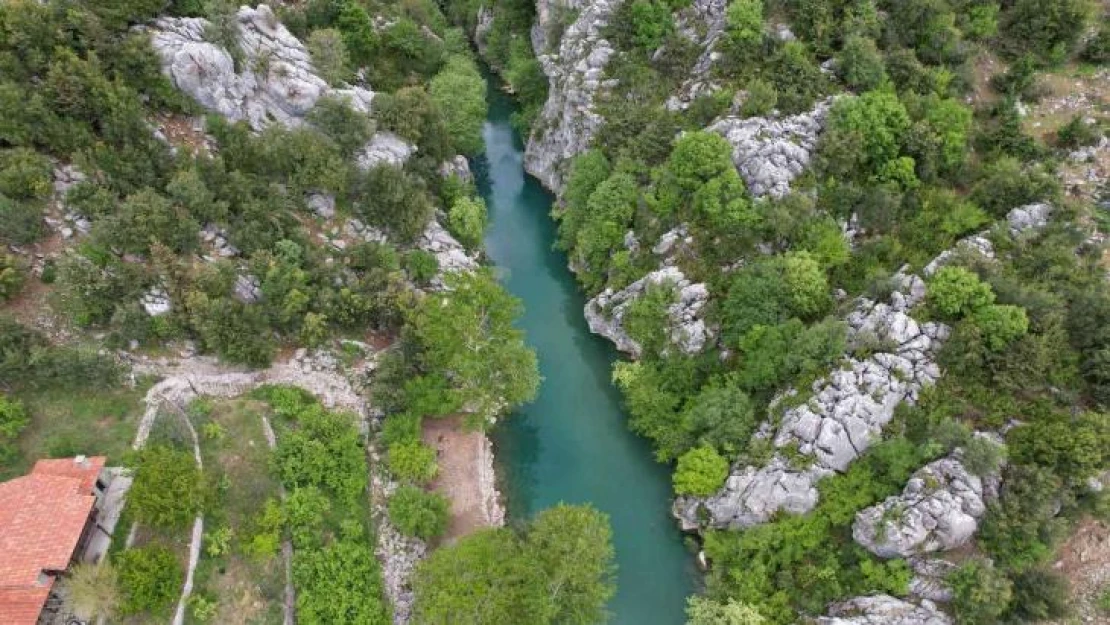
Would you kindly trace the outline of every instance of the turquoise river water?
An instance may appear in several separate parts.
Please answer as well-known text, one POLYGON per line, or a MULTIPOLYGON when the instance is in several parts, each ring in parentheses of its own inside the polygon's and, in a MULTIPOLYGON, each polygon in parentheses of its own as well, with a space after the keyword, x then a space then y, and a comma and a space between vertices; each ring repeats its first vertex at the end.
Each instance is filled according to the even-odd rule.
POLYGON ((567 267, 565 255, 552 249, 556 231, 549 214, 553 198, 523 169, 523 144, 508 122, 515 103, 493 86, 489 89, 490 111, 483 131, 487 153, 474 162, 478 189, 490 209, 491 225, 485 240, 486 248, 508 290, 523 301, 524 312, 519 324, 538 355, 542 384, 537 398, 499 426, 495 441, 510 518, 521 519, 558 503, 589 503, 611 516, 618 571, 618 590, 609 607, 614 625, 675 625, 683 622, 684 598, 693 591, 696 575, 693 560, 669 514, 670 484, 668 468, 653 461, 648 444, 628 431, 619 396, 610 381, 611 364, 618 355, 606 341, 589 333, 582 315, 584 299, 567 267))

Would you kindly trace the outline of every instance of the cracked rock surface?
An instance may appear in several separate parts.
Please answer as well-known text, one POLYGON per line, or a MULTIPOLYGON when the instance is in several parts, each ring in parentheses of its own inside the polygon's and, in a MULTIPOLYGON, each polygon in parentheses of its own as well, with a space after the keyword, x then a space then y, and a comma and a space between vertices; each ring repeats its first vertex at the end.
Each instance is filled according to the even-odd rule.
POLYGON ((818 625, 951 625, 952 620, 928 600, 923 600, 920 605, 911 603, 886 595, 875 595, 858 597, 830 606, 829 615, 817 618, 818 625))
MULTIPOLYGON (((768 421, 756 436, 771 439, 777 451, 770 462, 763 466, 735 465, 720 492, 706 498, 678 497, 673 504, 673 513, 684 530, 691 531, 703 526, 741 528, 768 522, 776 512, 803 513, 813 509, 818 499, 816 484, 823 477, 843 471, 877 439, 901 402, 916 402, 920 390, 935 383, 942 373, 934 358, 950 331, 947 326, 935 322, 919 323, 908 314, 911 308, 924 300, 927 291, 924 281, 918 276, 899 274, 889 303, 877 303, 862 297, 853 312, 847 316, 849 345, 868 346, 871 353, 865 360, 846 354, 838 369, 813 383, 811 397, 802 405, 786 408, 777 427, 768 421), (789 462, 783 451, 787 446, 795 450, 804 463, 789 462)), ((1012 210, 1007 218, 1007 231, 1012 236, 1046 224, 1052 208, 1047 204, 1032 211, 1028 206, 1012 210)), ((982 251, 983 234, 960 243, 969 249, 982 251)), ((951 257, 943 254, 930 266, 934 268, 951 257)))
MULTIPOLYGON (((254 8, 242 6, 237 13, 238 42, 242 60, 237 67, 232 55, 226 48, 206 40, 208 21, 202 18, 182 18, 166 17, 155 20, 149 30, 153 47, 161 59, 163 71, 176 86, 204 107, 233 121, 246 121, 256 131, 274 122, 292 128, 305 124, 304 118, 322 96, 343 97, 357 111, 369 114, 375 93, 357 85, 338 89, 330 86, 315 72, 306 47, 285 28, 267 5, 261 4, 254 8)), ((390 133, 378 133, 359 157, 360 166, 367 167, 380 162, 401 163, 416 149, 390 133)))
POLYGON ((832 100, 826 100, 817 104, 813 111, 788 117, 742 118, 730 116, 719 119, 706 129, 724 136, 733 147, 733 161, 752 195, 756 197, 767 195, 778 198, 787 194, 790 189, 790 183, 808 166, 826 119, 832 100))
MULTIPOLYGON (((549 190, 560 192, 564 183, 562 164, 586 149, 605 120, 594 109, 595 97, 608 81, 603 80, 604 70, 614 52, 613 46, 601 35, 621 0, 593 0, 564 4, 579 11, 577 19, 564 32, 557 51, 543 53, 537 48, 538 59, 549 81, 548 97, 526 145, 524 167, 549 190)), ((545 14, 553 13, 554 3, 540 1, 545 14)))
POLYGON ((623 326, 623 319, 630 305, 652 285, 670 285, 675 290, 675 300, 668 309, 669 326, 668 335, 671 342, 683 353, 690 354, 700 352, 715 334, 699 316, 709 299, 709 293, 705 284, 691 282, 676 266, 667 266, 650 273, 625 288, 618 291, 608 288, 587 302, 584 312, 590 331, 605 337, 614 343, 617 349, 637 358, 641 355, 642 348, 639 343, 629 336, 623 326))
POLYGON ((986 512, 983 484, 980 478, 969 473, 958 459, 949 457, 931 462, 915 472, 900 495, 889 497, 881 503, 864 509, 857 513, 853 528, 853 537, 856 542, 876 555, 884 558, 905 557, 918 554, 955 549, 966 543, 977 529, 978 521, 986 512))

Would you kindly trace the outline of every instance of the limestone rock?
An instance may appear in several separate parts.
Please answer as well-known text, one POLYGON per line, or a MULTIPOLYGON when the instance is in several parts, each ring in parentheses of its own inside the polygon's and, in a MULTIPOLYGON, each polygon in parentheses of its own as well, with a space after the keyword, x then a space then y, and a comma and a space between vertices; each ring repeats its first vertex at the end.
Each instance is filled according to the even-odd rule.
POLYGON ((604 336, 614 343, 617 349, 638 358, 643 348, 623 329, 623 318, 632 302, 642 295, 649 285, 668 285, 675 289, 676 299, 668 309, 669 325, 668 332, 671 342, 685 354, 701 352, 715 332, 699 317, 710 296, 704 284, 690 282, 678 267, 668 266, 650 273, 620 291, 609 288, 587 302, 584 313, 591 332, 604 336))
POLYGON ((819 617, 817 621, 818 625, 951 625, 951 619, 937 608, 931 601, 923 600, 919 606, 890 596, 878 595, 857 597, 830 607, 828 616, 819 617))
POLYGON ((335 209, 336 201, 334 195, 319 193, 311 193, 306 196, 306 205, 317 215, 325 219, 332 219, 335 215, 335 209))
POLYGON ((156 317, 168 314, 172 309, 172 303, 167 292, 162 287, 155 287, 148 291, 140 300, 140 304, 149 316, 156 317))
POLYGON ((749 118, 725 117, 713 123, 707 130, 715 132, 725 137, 733 147, 733 161, 754 197, 769 195, 776 198, 786 195, 790 189, 790 182, 808 166, 822 129, 832 100, 824 100, 808 113, 786 117, 749 118))
POLYGON ((465 157, 457 154, 454 158, 443 162, 439 168, 439 174, 444 178, 456 177, 461 181, 465 183, 469 183, 473 181, 473 175, 469 167, 469 163, 465 157))
POLYGON ((1013 209, 1007 214, 1010 235, 1015 237, 1028 229, 1041 228, 1047 224, 1053 209, 1051 205, 1046 203, 1035 203, 1013 209))
POLYGON ((930 552, 951 550, 963 545, 976 532, 978 519, 986 513, 982 480, 977 476, 968 473, 960 461, 954 458, 944 458, 930 463, 913 474, 901 495, 889 497, 883 502, 859 511, 853 525, 853 538, 863 547, 883 558, 904 557, 930 552))
POLYGON ((260 281, 257 276, 251 275, 238 275, 235 283, 233 287, 233 294, 236 299, 243 303, 248 304, 254 303, 258 301, 262 298, 262 294, 260 281))
MULTIPOLYGON (((603 73, 615 50, 601 34, 621 0, 592 0, 566 5, 579 10, 577 19, 564 32, 557 51, 539 54, 538 59, 549 80, 548 98, 526 146, 524 167, 547 188, 556 192, 560 192, 564 183, 562 165, 568 160, 586 150, 605 120, 594 110, 594 98, 604 86, 603 73)), ((549 13, 552 6, 540 2, 539 6, 549 13)))
MULTIPOLYGON (((242 59, 238 67, 227 49, 206 40, 205 32, 209 22, 205 18, 158 18, 149 29, 153 48, 161 59, 163 71, 175 85, 207 109, 234 121, 246 121, 257 131, 274 122, 290 128, 305 124, 304 118, 322 96, 333 96, 345 99, 353 109, 368 115, 371 111, 374 92, 359 86, 336 88, 329 86, 315 71, 306 47, 285 28, 267 5, 261 4, 254 8, 242 6, 237 13, 238 43, 242 59)), ((391 133, 378 133, 359 157, 359 164, 365 168, 381 162, 401 165, 416 149, 391 133)))
POLYGON ((377 132, 357 156, 356 160, 359 167, 365 170, 380 165, 402 166, 416 150, 415 146, 408 143, 398 136, 390 132, 377 132))
POLYGON ((443 288, 442 276, 447 272, 468 272, 478 270, 478 262, 449 232, 434 219, 429 221, 428 225, 417 242, 419 248, 434 255, 439 265, 439 274, 432 281, 433 287, 443 288))

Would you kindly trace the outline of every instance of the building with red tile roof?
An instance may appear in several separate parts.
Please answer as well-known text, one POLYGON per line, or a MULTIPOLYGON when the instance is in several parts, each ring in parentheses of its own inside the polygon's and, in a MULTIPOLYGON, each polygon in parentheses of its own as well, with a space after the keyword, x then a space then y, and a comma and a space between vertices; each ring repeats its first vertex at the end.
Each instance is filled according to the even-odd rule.
POLYGON ((7 625, 35 625, 57 577, 68 568, 94 519, 98 477, 105 464, 105 457, 78 458, 39 461, 29 474, 0 484, 0 623, 7 625))

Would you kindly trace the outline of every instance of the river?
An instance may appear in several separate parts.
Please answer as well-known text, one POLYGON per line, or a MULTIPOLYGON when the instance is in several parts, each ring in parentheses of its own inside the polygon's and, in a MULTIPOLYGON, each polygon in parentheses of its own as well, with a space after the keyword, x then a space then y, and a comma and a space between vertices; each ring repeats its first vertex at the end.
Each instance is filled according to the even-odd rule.
POLYGON ((485 240, 486 248, 508 290, 523 301, 524 312, 519 324, 537 353, 543 381, 535 401, 519 410, 499 427, 494 441, 511 519, 521 519, 560 502, 589 503, 610 515, 618 568, 618 590, 609 607, 614 625, 675 625, 683 622, 684 598, 693 591, 697 571, 669 511, 671 488, 668 468, 654 461, 648 444, 627 430, 618 391, 610 383, 610 368, 617 355, 609 343, 589 333, 582 314, 584 299, 567 267, 565 255, 551 249, 557 232, 549 213, 553 199, 534 178, 524 173, 522 143, 508 122, 515 105, 510 98, 491 85, 489 115, 483 131, 487 154, 474 162, 478 188, 489 209, 491 224, 485 240))

